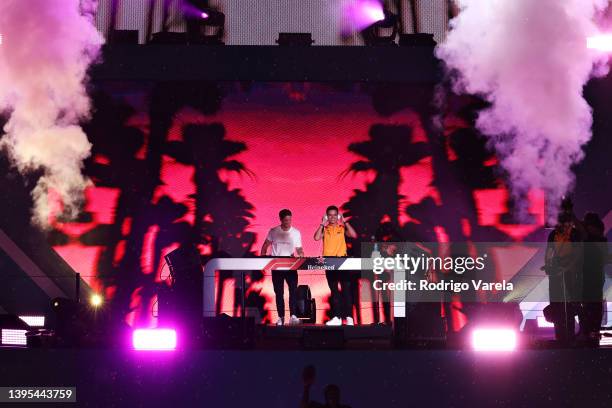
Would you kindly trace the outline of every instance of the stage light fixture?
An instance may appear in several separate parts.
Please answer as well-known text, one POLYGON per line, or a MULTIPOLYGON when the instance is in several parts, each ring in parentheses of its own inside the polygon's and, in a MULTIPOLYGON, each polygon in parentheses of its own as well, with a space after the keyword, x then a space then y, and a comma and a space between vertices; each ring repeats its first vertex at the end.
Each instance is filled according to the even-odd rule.
POLYGON ((480 329, 475 329, 472 334, 472 346, 475 351, 482 352, 504 352, 515 351, 517 344, 517 334, 515 330, 498 328, 484 328, 480 329))
POLYGON ((217 10, 207 8, 202 10, 200 14, 201 20, 205 20, 205 24, 215 27, 220 27, 224 26, 225 22, 225 14, 217 10))
POLYGON ((225 14, 217 10, 210 8, 201 8, 199 2, 190 1, 191 5, 183 8, 187 26, 187 41, 191 44, 224 45, 223 40, 225 29, 225 14))
POLYGON ((137 329, 133 331, 132 338, 132 342, 134 350, 149 351, 172 351, 176 349, 177 343, 177 335, 175 329, 164 329, 158 328, 156 329, 137 329))
POLYGON ((588 49, 604 52, 612 52, 612 34, 604 34, 598 35, 588 37, 586 43, 588 49))
POLYGON ((382 2, 378 0, 343 0, 341 5, 343 21, 346 25, 344 32, 348 33, 354 29, 360 31, 385 18, 384 9, 382 2))
POLYGON ((1 339, 2 345, 10 345, 25 346, 27 345, 26 334, 27 330, 7 329, 1 329, 1 339))
POLYGON ((13 346, 25 346, 27 343, 25 334, 29 330, 29 326, 23 321, 15 315, 5 315, 0 315, 0 340, 2 345, 13 346))
POLYGON ((363 38, 366 45, 396 45, 395 41, 399 31, 399 19, 397 15, 385 9, 384 12, 384 19, 376 22, 362 31, 363 38))
POLYGON ((360 10, 366 18, 375 23, 381 21, 385 20, 385 11, 380 2, 376 1, 362 1, 360 5, 360 10))
POLYGON ((97 294, 93 294, 90 298, 90 304, 95 308, 96 308, 100 307, 103 303, 103 298, 101 295, 97 294))
POLYGON ((45 323, 45 316, 35 315, 22 315, 18 317, 31 327, 44 327, 45 323))
POLYGON ((311 33, 291 33, 281 32, 276 42, 280 46, 311 46, 314 42, 311 33))

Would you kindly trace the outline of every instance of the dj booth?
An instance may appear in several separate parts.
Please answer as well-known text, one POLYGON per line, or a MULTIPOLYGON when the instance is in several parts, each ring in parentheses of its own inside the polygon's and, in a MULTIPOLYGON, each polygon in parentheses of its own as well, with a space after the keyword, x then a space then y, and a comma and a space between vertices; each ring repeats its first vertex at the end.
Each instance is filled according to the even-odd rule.
MULTIPOLYGON (((270 275, 273 270, 320 271, 347 271, 370 271, 372 266, 368 267, 369 262, 365 262, 366 258, 326 257, 305 257, 301 258, 287 257, 263 257, 259 258, 214 258, 205 263, 203 277, 203 317, 212 317, 216 315, 215 302, 215 289, 217 272, 226 271, 241 272, 241 278, 244 283, 245 274, 250 271, 261 271, 266 275, 270 275)), ((397 291, 391 303, 393 317, 405 317, 406 307, 404 291, 397 291)), ((393 275, 395 281, 400 281, 405 278, 405 271, 395 271, 393 275)))

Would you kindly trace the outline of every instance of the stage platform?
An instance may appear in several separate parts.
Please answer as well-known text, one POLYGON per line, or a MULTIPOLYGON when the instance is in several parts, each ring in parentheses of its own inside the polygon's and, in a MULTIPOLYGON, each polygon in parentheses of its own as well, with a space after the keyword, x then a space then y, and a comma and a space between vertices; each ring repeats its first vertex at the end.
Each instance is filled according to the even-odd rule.
POLYGON ((303 336, 304 331, 316 331, 321 332, 338 331, 342 331, 346 340, 364 339, 371 338, 390 338, 392 335, 392 326, 380 324, 362 325, 349 326, 345 325, 339 326, 327 326, 323 324, 302 324, 298 325, 287 325, 283 326, 269 325, 262 325, 261 329, 265 336, 272 338, 295 338, 303 336))
POLYGON ((302 324, 285 326, 267 325, 258 326, 258 337, 255 348, 262 349, 368 349, 389 349, 393 347, 393 331, 391 325, 374 324, 370 325, 340 326, 328 326, 320 324, 302 324))

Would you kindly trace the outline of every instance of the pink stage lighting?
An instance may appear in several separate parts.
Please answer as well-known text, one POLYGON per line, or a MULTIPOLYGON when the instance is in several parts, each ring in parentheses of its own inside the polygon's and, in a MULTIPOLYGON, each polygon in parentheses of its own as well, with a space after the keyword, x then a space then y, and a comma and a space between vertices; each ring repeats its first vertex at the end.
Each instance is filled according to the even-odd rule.
POLYGON ((599 51, 606 52, 612 52, 612 34, 607 34, 605 35, 600 35, 592 36, 587 38, 587 48, 599 51))
POLYGON ((1 332, 1 345, 8 345, 15 346, 13 345, 23 346, 27 345, 26 336, 25 337, 26 330, 2 329, 1 332))
POLYGON ((345 23, 358 31, 362 30, 375 23, 384 20, 385 18, 384 10, 381 1, 375 0, 344 0, 342 4, 342 13, 345 23))
POLYGON ((202 12, 200 15, 202 19, 207 19, 209 16, 209 14, 205 12, 202 12))
POLYGON ((176 331, 172 329, 137 329, 133 331, 132 342, 135 350, 160 351, 171 351, 176 349, 177 343, 177 338, 176 331))
POLYGON ((472 345, 475 351, 515 351, 517 344, 517 335, 515 330, 509 329, 475 329, 472 334, 472 345))

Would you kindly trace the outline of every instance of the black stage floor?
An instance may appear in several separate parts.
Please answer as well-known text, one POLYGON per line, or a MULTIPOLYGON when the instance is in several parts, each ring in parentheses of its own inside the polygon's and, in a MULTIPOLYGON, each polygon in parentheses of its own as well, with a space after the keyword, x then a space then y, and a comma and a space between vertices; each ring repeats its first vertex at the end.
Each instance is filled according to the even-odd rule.
POLYGON ((346 326, 348 325, 336 326, 327 326, 323 324, 301 324, 297 325, 287 325, 283 326, 269 325, 262 325, 260 330, 268 337, 275 337, 290 338, 301 337, 305 331, 342 331, 344 335, 345 339, 382 338, 390 338, 392 335, 392 326, 379 324, 346 326))
POLYGON ((302 389, 301 372, 306 365, 315 365, 318 377, 312 391, 312 397, 321 400, 323 387, 330 383, 339 384, 343 401, 354 408, 427 406, 516 407, 526 406, 551 407, 609 407, 612 401, 612 349, 521 350, 507 354, 477 354, 471 351, 427 350, 383 351, 182 351, 157 353, 122 350, 36 350, 0 349, 0 386, 77 386, 77 406, 102 407, 297 407, 302 389))
POLYGON ((259 326, 255 348, 264 350, 269 349, 285 350, 308 349, 316 350, 327 349, 389 349, 393 347, 393 328, 389 325, 380 325, 330 326, 310 324, 301 324, 299 325, 288 325, 284 326, 266 325, 259 326))

